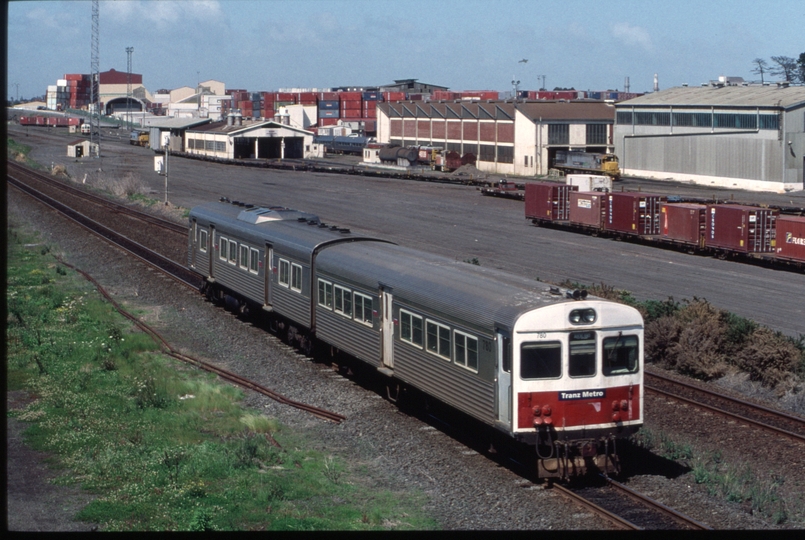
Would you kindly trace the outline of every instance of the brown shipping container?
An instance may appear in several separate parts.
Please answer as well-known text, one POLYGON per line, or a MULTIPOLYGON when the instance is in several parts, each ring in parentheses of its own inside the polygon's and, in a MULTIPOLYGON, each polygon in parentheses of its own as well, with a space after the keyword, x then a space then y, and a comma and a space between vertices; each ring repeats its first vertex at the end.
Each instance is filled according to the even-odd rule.
POLYGON ((660 204, 662 234, 663 238, 703 247, 706 221, 706 205, 682 203, 664 203, 660 204))
POLYGON ((777 210, 738 205, 708 205, 705 241, 707 247, 721 248, 748 253, 757 252, 766 253, 775 251, 775 223, 777 210))
POLYGON ((569 221, 576 224, 589 225, 599 228, 603 227, 604 210, 603 206, 605 194, 598 192, 574 192, 569 193, 570 204, 569 213, 569 221))
POLYGON ((661 234, 660 217, 660 204, 665 196, 654 194, 648 194, 640 192, 614 192, 607 195, 605 213, 606 211, 605 229, 641 235, 657 235, 661 234))
POLYGON ((570 192, 579 190, 577 186, 547 182, 526 183, 525 190, 525 218, 530 219, 540 219, 554 221, 567 221, 570 217, 569 209, 570 205, 570 192))
POLYGON ((805 262, 805 217, 801 216, 793 216, 781 215, 777 217, 776 257, 783 259, 805 262))

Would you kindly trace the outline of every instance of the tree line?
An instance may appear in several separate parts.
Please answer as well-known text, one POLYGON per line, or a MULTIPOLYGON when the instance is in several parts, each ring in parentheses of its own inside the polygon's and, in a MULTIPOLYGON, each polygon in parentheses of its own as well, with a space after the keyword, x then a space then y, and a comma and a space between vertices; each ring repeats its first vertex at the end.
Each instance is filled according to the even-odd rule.
POLYGON ((761 83, 765 83, 765 76, 780 77, 787 82, 805 84, 805 53, 801 53, 798 58, 783 56, 771 56, 771 63, 762 58, 755 58, 752 62, 753 66, 752 73, 761 76, 761 83))

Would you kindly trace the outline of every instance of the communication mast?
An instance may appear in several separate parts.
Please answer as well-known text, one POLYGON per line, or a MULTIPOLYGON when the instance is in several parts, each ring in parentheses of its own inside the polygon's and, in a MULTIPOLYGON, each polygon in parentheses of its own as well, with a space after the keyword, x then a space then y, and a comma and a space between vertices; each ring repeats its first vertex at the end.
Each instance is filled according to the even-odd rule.
POLYGON ((91 145, 90 154, 97 158, 101 158, 101 133, 100 126, 101 106, 99 82, 99 11, 99 0, 92 0, 92 7, 91 57, 91 92, 90 115, 90 139, 91 145))
POLYGON ((132 119, 131 106, 132 84, 131 80, 132 72, 132 53, 134 49, 133 47, 126 47, 127 59, 127 120, 128 128, 131 129, 132 119))

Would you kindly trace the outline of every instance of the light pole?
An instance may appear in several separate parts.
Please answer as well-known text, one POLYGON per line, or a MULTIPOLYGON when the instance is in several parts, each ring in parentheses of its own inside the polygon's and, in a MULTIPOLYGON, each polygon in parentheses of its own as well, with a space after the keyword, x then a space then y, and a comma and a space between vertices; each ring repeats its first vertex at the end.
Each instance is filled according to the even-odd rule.
POLYGON ((168 166, 169 156, 169 145, 170 137, 168 134, 168 139, 165 141, 166 143, 164 147, 165 149, 165 198, 164 203, 167 207, 168 203, 168 178, 169 170, 168 166))

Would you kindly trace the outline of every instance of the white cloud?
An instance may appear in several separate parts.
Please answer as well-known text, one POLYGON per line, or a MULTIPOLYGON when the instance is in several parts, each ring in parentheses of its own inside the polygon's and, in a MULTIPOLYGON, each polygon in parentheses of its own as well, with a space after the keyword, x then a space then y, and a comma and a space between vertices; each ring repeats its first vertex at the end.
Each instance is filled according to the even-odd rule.
POLYGON ((648 51, 653 50, 653 46, 649 32, 641 27, 631 25, 627 23, 617 23, 612 26, 611 31, 613 37, 619 40, 628 46, 638 46, 648 51))
POLYGON ((116 23, 124 24, 138 22, 145 22, 161 28, 176 23, 187 23, 197 21, 206 21, 211 22, 222 19, 224 14, 219 1, 211 0, 192 0, 177 2, 160 0, 154 1, 138 1, 120 0, 111 2, 103 2, 100 6, 100 16, 101 20, 108 17, 116 23))

